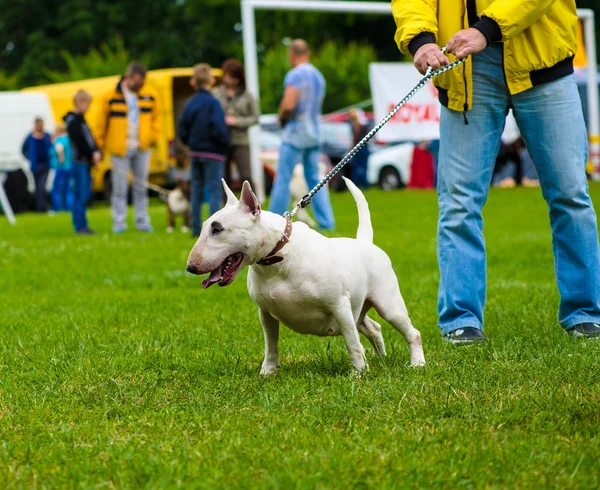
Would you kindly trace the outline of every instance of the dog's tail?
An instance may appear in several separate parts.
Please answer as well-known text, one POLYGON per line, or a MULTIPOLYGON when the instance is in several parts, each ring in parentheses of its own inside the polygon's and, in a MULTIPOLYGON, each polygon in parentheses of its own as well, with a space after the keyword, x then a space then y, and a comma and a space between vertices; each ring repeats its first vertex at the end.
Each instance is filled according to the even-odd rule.
POLYGON ((368 204, 363 194, 357 186, 351 181, 345 177, 343 177, 344 180, 357 205, 359 221, 357 233, 357 239, 367 241, 373 244, 373 229, 368 204))

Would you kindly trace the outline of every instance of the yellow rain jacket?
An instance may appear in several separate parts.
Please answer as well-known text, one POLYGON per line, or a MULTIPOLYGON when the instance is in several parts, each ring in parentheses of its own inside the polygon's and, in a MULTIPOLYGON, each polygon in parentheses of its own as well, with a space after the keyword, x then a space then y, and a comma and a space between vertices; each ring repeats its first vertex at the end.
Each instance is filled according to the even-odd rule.
MULTIPOLYGON (((114 90, 110 90, 102 99, 95 131, 96 140, 100 149, 104 152, 109 154, 124 157, 127 152, 128 117, 128 107, 121 87, 122 79, 114 90)), ((138 93, 139 119, 139 136, 140 150, 145 151, 157 140, 160 129, 160 116, 157 101, 157 94, 145 85, 138 93)))
MULTIPOLYGON (((576 36, 578 19, 575 0, 392 0, 392 10, 397 27, 395 39, 401 52, 414 54, 419 47, 429 42, 444 46, 455 33, 470 26, 477 28, 484 34, 489 43, 503 42, 503 67, 510 94, 517 94, 540 84, 560 78, 573 72, 573 58, 577 48, 576 36)), ((470 56, 464 64, 435 78, 434 83, 439 90, 440 102, 451 109, 461 111, 469 109, 472 103, 472 64, 470 56)))

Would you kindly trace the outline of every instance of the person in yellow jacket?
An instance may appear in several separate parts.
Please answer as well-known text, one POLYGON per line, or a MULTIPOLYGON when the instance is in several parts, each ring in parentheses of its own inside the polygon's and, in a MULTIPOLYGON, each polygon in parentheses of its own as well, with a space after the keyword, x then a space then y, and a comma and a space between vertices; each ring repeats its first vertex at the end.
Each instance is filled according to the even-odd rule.
POLYGON ((149 147, 157 141, 160 125, 156 93, 144 85, 147 70, 141 63, 135 62, 130 64, 124 76, 115 88, 103 96, 99 113, 96 130, 98 144, 103 153, 110 153, 113 170, 111 174, 112 191, 111 200, 114 234, 126 231, 128 174, 131 169, 135 178, 133 185, 133 198, 135 213, 135 225, 138 230, 146 232, 153 232, 148 213, 148 199, 147 190, 142 183, 147 181, 149 173, 149 147))
POLYGON ((587 160, 587 135, 580 101, 573 73, 573 59, 576 49, 577 12, 574 0, 392 0, 392 10, 397 27, 395 39, 401 52, 412 54, 416 68, 423 74, 430 66, 436 69, 455 58, 467 58, 466 63, 434 79, 441 103, 438 181, 439 220, 438 233, 438 257, 441 275, 438 300, 439 324, 444 339, 453 344, 468 344, 487 340, 483 333, 483 312, 486 295, 486 258, 483 231, 482 208, 486 201, 507 112, 511 107, 538 172, 543 195, 549 206, 556 274, 560 295, 559 322, 568 333, 579 337, 600 338, 600 256, 596 216, 589 194, 585 171, 587 160), (445 45, 449 56, 443 54, 440 47, 445 45))

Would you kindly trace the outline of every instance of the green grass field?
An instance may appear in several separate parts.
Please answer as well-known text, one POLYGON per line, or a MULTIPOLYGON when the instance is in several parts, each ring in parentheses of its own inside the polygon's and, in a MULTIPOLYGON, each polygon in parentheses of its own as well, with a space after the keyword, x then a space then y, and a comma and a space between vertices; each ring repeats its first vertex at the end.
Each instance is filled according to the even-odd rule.
MULTIPOLYGON (((156 234, 110 235, 110 212, 105 208, 91 210, 88 218, 98 237, 74 237, 68 216, 18 216, 18 226, 12 227, 0 216, 0 488, 258 488, 263 489, 436 488, 599 488, 600 480, 600 342, 572 340, 557 324, 558 295, 554 280, 547 210, 538 190, 492 190, 485 214, 489 280, 486 332, 492 342, 476 348, 455 348, 442 343, 436 324, 437 269, 435 248, 436 200, 433 192, 368 193, 377 243, 390 254, 414 325, 422 332, 428 367, 410 369, 408 350, 402 337, 386 323, 383 328, 389 356, 377 360, 364 338, 371 370, 358 380, 353 374, 342 338, 305 337, 282 328, 280 343, 282 367, 274 377, 259 377, 263 348, 262 331, 242 274, 230 288, 201 290, 200 279, 185 272, 186 259, 193 242, 188 235, 164 233, 165 208, 157 204, 151 208, 156 234)), ((333 196, 340 235, 355 236, 356 210, 349 194, 333 196)), ((600 186, 594 185, 591 192, 600 210, 600 186)))

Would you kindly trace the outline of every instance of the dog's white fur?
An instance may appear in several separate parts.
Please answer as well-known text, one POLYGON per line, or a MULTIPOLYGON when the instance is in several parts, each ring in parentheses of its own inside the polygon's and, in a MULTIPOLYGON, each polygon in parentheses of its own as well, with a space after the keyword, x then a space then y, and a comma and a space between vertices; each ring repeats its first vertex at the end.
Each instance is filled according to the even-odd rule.
POLYGON ((188 271, 198 274, 206 274, 222 266, 232 254, 243 253, 243 259, 237 270, 250 265, 247 284, 250 295, 259 308, 259 317, 264 331, 265 353, 261 374, 272 374, 279 368, 278 339, 280 322, 298 333, 322 336, 343 336, 354 368, 360 372, 368 368, 358 333, 364 334, 373 346, 376 354, 385 355, 385 348, 380 325, 366 315, 372 307, 406 338, 410 349, 412 366, 425 364, 420 333, 412 325, 389 257, 373 243, 373 231, 367 202, 360 190, 349 181, 345 181, 358 206, 359 224, 356 239, 342 238, 327 238, 302 223, 294 223, 290 241, 279 253, 285 260, 267 266, 255 264, 270 253, 281 236, 286 224, 284 217, 262 210, 248 183, 244 183, 240 202, 224 183, 228 198, 226 206, 204 223, 200 237, 188 257, 188 271), (213 228, 223 228, 215 237, 213 228))

